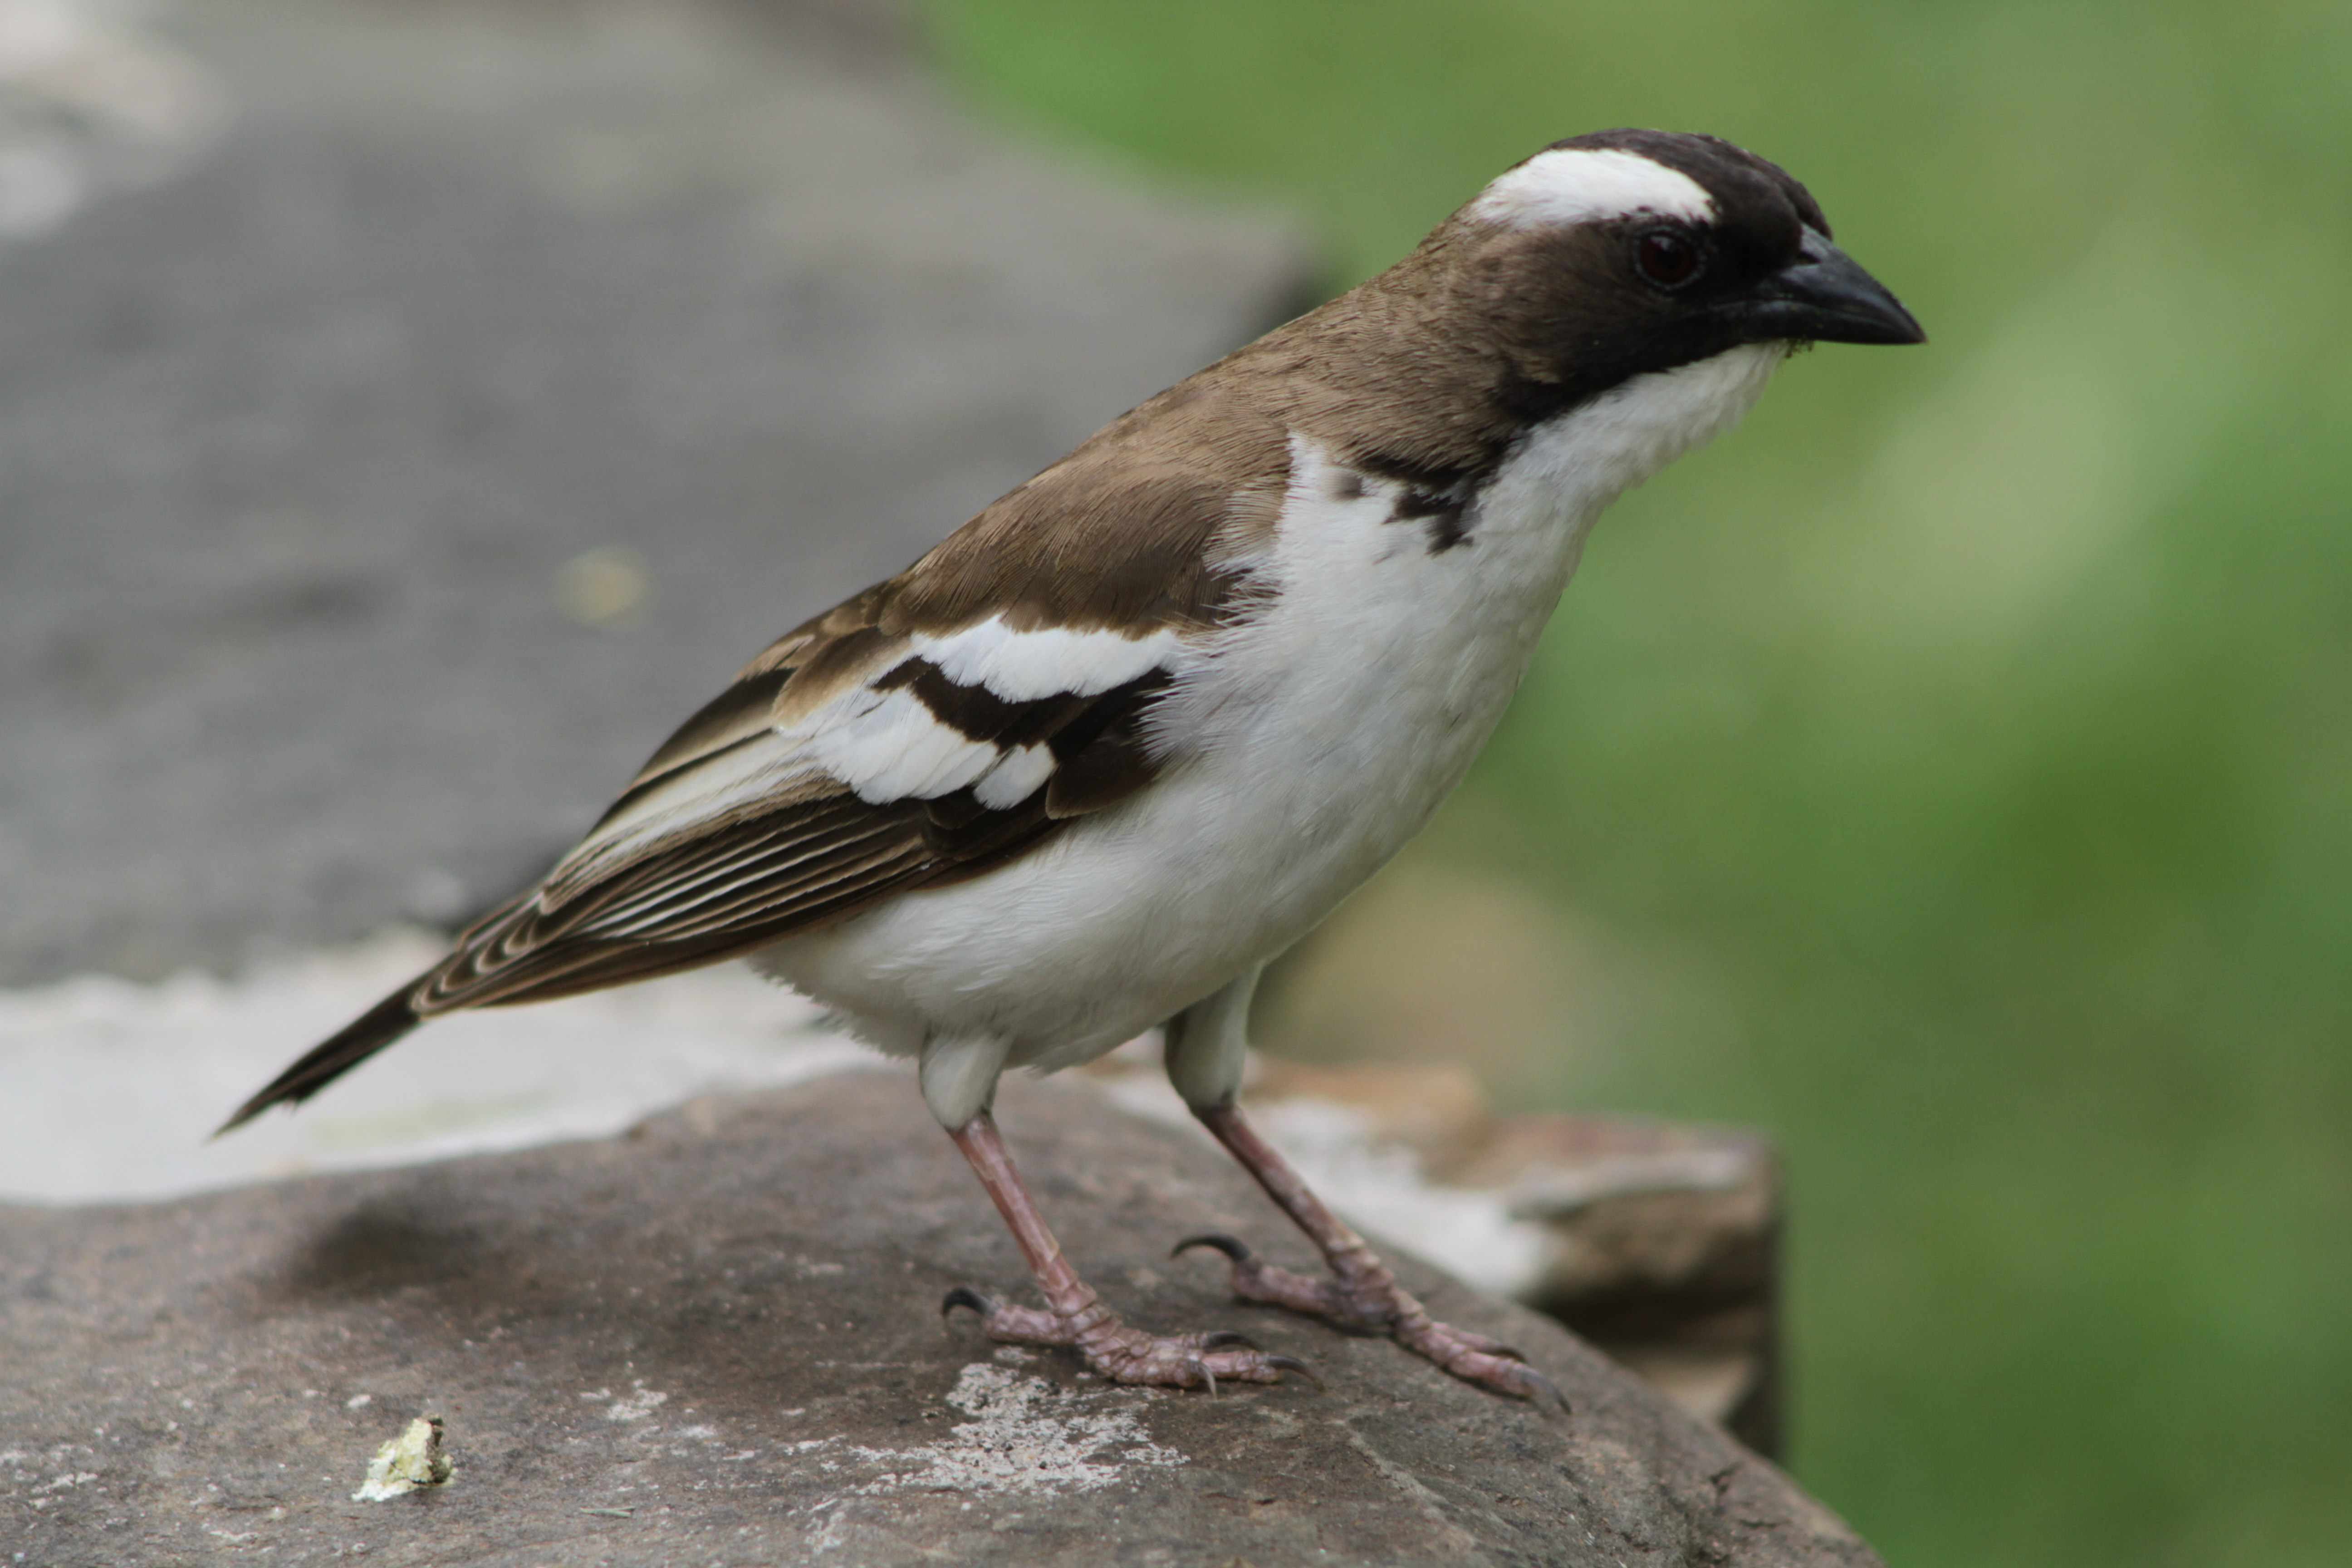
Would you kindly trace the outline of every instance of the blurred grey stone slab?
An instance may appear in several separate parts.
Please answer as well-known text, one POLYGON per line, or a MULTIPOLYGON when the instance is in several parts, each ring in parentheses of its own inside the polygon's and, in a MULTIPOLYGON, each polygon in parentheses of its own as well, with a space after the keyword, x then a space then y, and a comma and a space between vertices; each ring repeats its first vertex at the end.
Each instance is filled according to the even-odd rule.
POLYGON ((0 984, 97 968, 140 976, 361 935, 401 917, 444 921, 510 890, 585 826, 654 745, 771 637, 913 556, 1107 418, 1264 328, 1300 295, 1301 249, 1280 224, 1130 189, 978 132, 855 5, 184 0, 147 24, 147 49, 208 85, 217 125, 152 177, 92 198, 51 232, 0 246, 0 984), (568 617, 557 588, 567 564, 589 552, 623 592, 568 617))
POLYGON ((1203 1141, 1133 1121, 1084 1084, 1009 1085, 1003 1119, 1071 1254, 1132 1321, 1164 1330, 1230 1325, 1315 1365, 1328 1383, 1195 1394, 1105 1388, 1066 1354, 993 1348, 964 1316, 942 1329, 937 1302, 956 1283, 1027 1295, 1024 1267, 984 1198, 899 1073, 861 1073, 767 1095, 695 1102, 623 1138, 373 1173, 307 1179, 152 1205, 0 1211, 0 1558, 62 1568, 238 1562, 421 1563, 1234 1563, 1874 1564, 1874 1556, 1772 1467, 1666 1403, 1549 1321, 1408 1265, 1406 1278, 1444 1316, 1519 1344, 1574 1402, 1566 1424, 1458 1383, 1389 1344, 1230 1300, 1209 1261, 1168 1259, 1171 1240, 1207 1228, 1235 1230, 1293 1268, 1313 1261, 1244 1176, 1203 1141), (442 1417, 456 1475, 447 1487, 381 1502, 353 1502, 371 1454, 421 1414, 442 1417))

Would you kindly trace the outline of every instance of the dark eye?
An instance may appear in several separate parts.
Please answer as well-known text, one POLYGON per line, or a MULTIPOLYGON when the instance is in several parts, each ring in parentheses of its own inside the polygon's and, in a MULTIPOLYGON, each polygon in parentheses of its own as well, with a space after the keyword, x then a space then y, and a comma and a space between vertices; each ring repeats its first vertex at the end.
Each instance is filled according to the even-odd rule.
POLYGON ((1672 228, 1655 228, 1641 234, 1635 240, 1634 251, 1636 267, 1645 280, 1663 289, 1675 290, 1696 279, 1703 268, 1704 256, 1697 243, 1686 234, 1672 228))

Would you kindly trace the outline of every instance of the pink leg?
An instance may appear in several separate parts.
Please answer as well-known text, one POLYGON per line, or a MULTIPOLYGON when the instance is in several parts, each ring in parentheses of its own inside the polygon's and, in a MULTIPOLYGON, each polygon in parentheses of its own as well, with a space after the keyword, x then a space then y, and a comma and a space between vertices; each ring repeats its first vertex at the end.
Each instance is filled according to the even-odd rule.
POLYGON ((1174 1336, 1153 1336, 1125 1325, 1068 1263, 1013 1165, 989 1113, 983 1110, 950 1136, 966 1157, 1023 1251, 1047 1305, 1045 1310, 1002 1305, 963 1287, 948 1293, 942 1312, 961 1305, 980 1312, 985 1332, 997 1341, 1076 1347, 1096 1373, 1118 1383, 1214 1389, 1218 1381, 1277 1383, 1286 1371, 1313 1375, 1294 1358, 1261 1353, 1239 1334, 1225 1331, 1174 1336))
POLYGON ((1206 1110, 1195 1109, 1195 1115, 1322 1251, 1336 1279, 1318 1281, 1260 1261, 1237 1239, 1221 1235, 1191 1237, 1175 1250, 1207 1245, 1225 1253, 1232 1263, 1232 1288, 1244 1300, 1279 1305, 1365 1331, 1387 1333, 1408 1348, 1467 1381, 1567 1410, 1566 1400, 1550 1382, 1525 1363, 1515 1351, 1489 1338, 1433 1321, 1421 1303, 1398 1284, 1391 1270, 1360 1237, 1328 1209, 1284 1157, 1257 1133, 1230 1099, 1206 1110))

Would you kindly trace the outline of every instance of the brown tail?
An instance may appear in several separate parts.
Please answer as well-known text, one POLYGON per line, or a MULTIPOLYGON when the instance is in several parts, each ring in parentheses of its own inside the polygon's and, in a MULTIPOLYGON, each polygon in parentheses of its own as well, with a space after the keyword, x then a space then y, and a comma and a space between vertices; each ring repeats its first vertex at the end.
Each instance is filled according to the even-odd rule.
POLYGON ((235 1130, 275 1104, 299 1104, 346 1072, 411 1031, 422 1020, 409 1000, 418 983, 412 982, 299 1058, 239 1108, 213 1135, 216 1138, 235 1130))

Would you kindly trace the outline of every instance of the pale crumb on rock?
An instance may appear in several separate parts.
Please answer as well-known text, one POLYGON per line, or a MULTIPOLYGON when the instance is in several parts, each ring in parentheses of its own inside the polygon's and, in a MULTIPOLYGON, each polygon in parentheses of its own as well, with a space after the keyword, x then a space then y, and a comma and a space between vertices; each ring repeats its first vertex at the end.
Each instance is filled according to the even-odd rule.
POLYGON ((444 1422, 437 1416, 425 1416, 414 1419, 399 1437, 383 1444, 369 1464, 365 1482, 352 1496, 354 1501, 383 1501, 422 1488, 446 1486, 453 1475, 453 1465, 441 1447, 444 1422))

